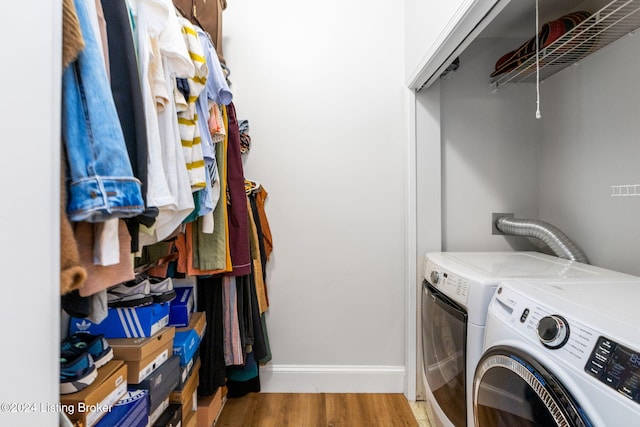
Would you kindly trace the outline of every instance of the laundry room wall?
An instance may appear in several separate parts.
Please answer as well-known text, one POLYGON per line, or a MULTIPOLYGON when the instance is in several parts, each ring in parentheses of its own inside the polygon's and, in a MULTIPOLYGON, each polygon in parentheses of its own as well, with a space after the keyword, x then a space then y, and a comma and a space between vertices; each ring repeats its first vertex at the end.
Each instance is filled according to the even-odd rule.
POLYGON ((565 69, 542 85, 543 118, 542 149, 540 183, 540 216, 562 229, 583 249, 592 264, 640 276, 640 222, 637 217, 640 210, 640 186, 636 196, 612 197, 612 186, 619 185, 640 184, 638 163, 640 159, 640 145, 637 140, 640 133, 640 35, 625 36, 613 44, 593 54, 575 66, 565 69))
MULTIPOLYGON (((461 56, 459 69, 441 80, 442 172, 443 199, 442 204, 443 251, 478 251, 528 249, 534 248, 526 239, 492 235, 492 213, 513 213, 520 218, 538 218, 538 177, 540 150, 538 122, 535 118, 535 89, 531 85, 510 87, 494 93, 487 80, 496 60, 510 45, 508 41, 482 38, 475 41, 461 56)), ((417 96, 430 96, 421 93, 417 96)))
POLYGON ((263 391, 403 391, 405 355, 405 318, 406 152, 403 103, 404 52, 403 9, 379 0, 309 2, 292 0, 264 1, 229 2, 223 16, 224 52, 228 64, 239 118, 249 120, 252 148, 245 160, 245 176, 262 183, 269 194, 266 207, 275 245, 268 269, 268 287, 270 302, 267 324, 274 360, 261 370, 263 391))

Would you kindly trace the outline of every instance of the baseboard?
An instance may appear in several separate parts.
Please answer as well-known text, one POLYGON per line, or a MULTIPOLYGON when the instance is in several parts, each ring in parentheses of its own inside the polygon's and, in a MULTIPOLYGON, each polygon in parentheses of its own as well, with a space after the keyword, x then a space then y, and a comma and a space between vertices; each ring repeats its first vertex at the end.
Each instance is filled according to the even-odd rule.
POLYGON ((337 365, 278 365, 268 364, 260 368, 261 392, 295 393, 404 393, 405 370, 404 366, 337 365))

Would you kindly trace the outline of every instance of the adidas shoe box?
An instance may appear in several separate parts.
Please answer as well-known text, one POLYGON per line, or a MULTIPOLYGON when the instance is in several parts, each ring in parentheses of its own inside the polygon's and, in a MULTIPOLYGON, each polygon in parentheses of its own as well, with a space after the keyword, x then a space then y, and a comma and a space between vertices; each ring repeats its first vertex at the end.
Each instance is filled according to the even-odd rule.
POLYGON ((179 382, 179 377, 180 373, 179 366, 179 357, 173 356, 154 371, 143 381, 133 387, 140 389, 146 389, 149 393, 149 405, 151 414, 157 413, 157 418, 162 414, 168 405, 171 392, 175 389, 179 382), (158 410, 162 407, 164 409, 158 410))
POLYGON ((169 302, 170 306, 169 325, 183 327, 188 325, 194 308, 194 287, 178 287, 173 289, 176 291, 176 296, 173 300, 169 302))
POLYGON ((201 340, 196 331, 192 329, 187 329, 187 330, 175 333, 173 348, 173 354, 180 356, 180 366, 187 366, 191 360, 192 361, 195 354, 199 347, 201 340))
POLYGON ((151 337, 145 338, 114 338, 106 340, 113 349, 115 358, 125 361, 128 367, 128 374, 127 379, 129 384, 138 384, 143 381, 173 355, 173 342, 175 334, 175 327, 165 327, 151 337))
POLYGON ((119 401, 115 403, 110 412, 101 419, 94 427, 146 427, 148 422, 149 414, 148 390, 132 390, 127 392, 119 401))
POLYGON ((169 303, 157 303, 146 306, 130 308, 109 308, 107 316, 101 323, 94 323, 84 318, 78 318, 72 317, 70 323, 70 334, 78 332, 85 332, 93 334, 104 334, 105 338, 131 338, 150 337, 168 325, 169 317, 169 303))
POLYGON ((72 422, 79 422, 85 427, 92 427, 96 425, 100 419, 107 415, 112 409, 113 405, 127 392, 127 367, 122 360, 112 360, 98 370, 98 375, 94 382, 81 391, 70 394, 60 395, 60 401, 61 407, 72 422))

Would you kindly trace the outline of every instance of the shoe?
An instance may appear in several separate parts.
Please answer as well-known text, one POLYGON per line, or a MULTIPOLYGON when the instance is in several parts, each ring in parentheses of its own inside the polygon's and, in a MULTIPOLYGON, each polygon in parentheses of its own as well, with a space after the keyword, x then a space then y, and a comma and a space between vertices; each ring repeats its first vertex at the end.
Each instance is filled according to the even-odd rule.
POLYGON ((107 297, 108 307, 136 307, 149 305, 153 303, 153 298, 150 294, 150 284, 149 280, 143 277, 139 277, 134 280, 117 285, 107 290, 107 297))
POLYGON ((82 390, 94 382, 98 374, 97 369, 91 356, 88 352, 75 349, 62 350, 60 357, 60 394, 68 394, 77 392, 82 390))
POLYGON ((79 332, 72 335, 63 341, 62 346, 63 351, 68 351, 72 349, 88 352, 91 356, 96 367, 99 368, 103 366, 108 362, 114 358, 113 350, 109 345, 103 334, 94 335, 84 332, 79 332))
POLYGON ((150 283, 150 293, 153 298, 153 303, 159 303, 171 301, 176 298, 176 292, 173 287, 173 282, 171 277, 164 278, 154 277, 149 277, 148 279, 150 283))

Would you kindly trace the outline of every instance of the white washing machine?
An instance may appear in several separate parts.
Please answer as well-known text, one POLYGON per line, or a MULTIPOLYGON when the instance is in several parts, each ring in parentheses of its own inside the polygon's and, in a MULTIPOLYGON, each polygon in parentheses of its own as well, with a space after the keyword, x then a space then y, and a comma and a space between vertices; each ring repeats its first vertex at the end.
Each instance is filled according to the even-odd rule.
POLYGON ((452 427, 474 426, 471 396, 473 373, 482 354, 485 324, 488 306, 496 287, 501 280, 508 278, 550 278, 562 280, 596 280, 606 278, 620 280, 640 280, 640 278, 536 252, 433 252, 425 256, 421 322, 423 376, 426 398, 431 409, 431 423, 436 426, 452 427))
POLYGON ((630 282, 599 281, 583 282, 514 279, 501 282, 489 306, 486 328, 485 351, 478 364, 473 383, 473 411, 477 427, 548 426, 596 426, 611 427, 640 425, 640 311, 637 306, 640 299, 640 281, 630 282))

